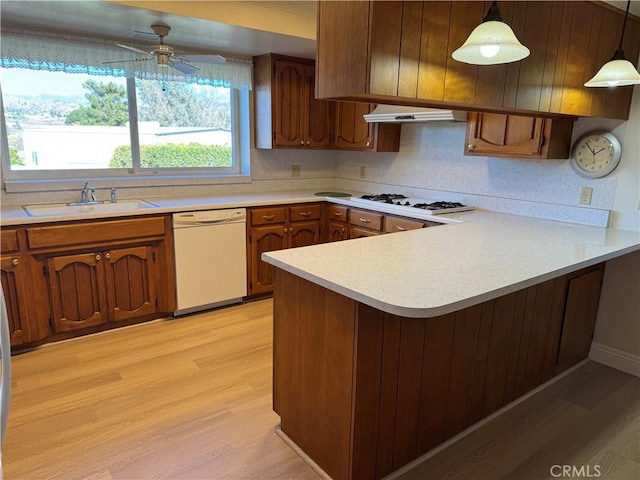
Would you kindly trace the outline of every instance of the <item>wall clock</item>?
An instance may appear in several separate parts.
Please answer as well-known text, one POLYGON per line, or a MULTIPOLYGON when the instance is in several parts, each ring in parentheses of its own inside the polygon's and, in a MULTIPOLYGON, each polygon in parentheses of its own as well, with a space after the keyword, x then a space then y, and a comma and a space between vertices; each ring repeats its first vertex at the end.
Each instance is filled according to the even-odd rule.
POLYGON ((617 138, 612 134, 608 132, 589 132, 578 139, 573 145, 570 159, 571 165, 576 172, 582 176, 594 178, 604 177, 613 171, 619 164, 621 153, 621 145, 617 138))

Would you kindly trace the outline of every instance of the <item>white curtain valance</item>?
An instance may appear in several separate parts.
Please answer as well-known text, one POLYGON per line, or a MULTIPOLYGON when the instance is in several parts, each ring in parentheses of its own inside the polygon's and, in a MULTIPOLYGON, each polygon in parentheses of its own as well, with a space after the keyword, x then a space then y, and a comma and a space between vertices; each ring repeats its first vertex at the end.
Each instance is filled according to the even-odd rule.
MULTIPOLYGON (((158 67, 154 59, 111 64, 103 63, 124 60, 133 60, 143 56, 116 46, 114 41, 86 37, 55 32, 35 31, 3 26, 1 34, 0 49, 0 65, 4 68, 28 68, 36 70, 59 71, 96 75, 119 76, 133 76, 138 78, 176 81, 251 89, 252 73, 252 61, 226 57, 226 64, 216 64, 198 63, 199 72, 187 75, 171 68, 158 67)), ((148 48, 148 45, 130 45, 141 49, 148 48)), ((181 53, 176 49, 177 54, 181 53)))

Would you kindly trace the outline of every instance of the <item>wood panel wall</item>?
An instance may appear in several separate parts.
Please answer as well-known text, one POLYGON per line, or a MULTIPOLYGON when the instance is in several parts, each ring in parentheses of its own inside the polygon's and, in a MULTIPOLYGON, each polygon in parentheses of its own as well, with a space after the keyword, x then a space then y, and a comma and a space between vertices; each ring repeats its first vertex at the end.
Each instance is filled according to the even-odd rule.
POLYGON ((558 372, 586 357, 590 343, 604 264, 567 275, 446 315, 430 318, 406 318, 385 313, 349 299, 281 270, 277 269, 274 311, 274 408, 281 417, 282 430, 334 479, 379 479, 389 474, 554 376, 558 372))

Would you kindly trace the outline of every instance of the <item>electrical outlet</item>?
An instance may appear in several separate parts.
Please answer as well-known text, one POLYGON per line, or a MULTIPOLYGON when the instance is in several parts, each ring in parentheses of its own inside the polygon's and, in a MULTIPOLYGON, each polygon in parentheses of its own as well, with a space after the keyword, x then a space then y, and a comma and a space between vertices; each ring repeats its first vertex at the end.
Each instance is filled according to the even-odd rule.
POLYGON ((365 179, 366 177, 366 168, 365 166, 361 166, 360 169, 360 179, 365 179))
POLYGON ((294 177, 300 177, 301 171, 300 165, 292 165, 291 168, 291 176, 294 177))
POLYGON ((583 186, 581 190, 580 199, 580 204, 586 205, 590 205, 592 201, 592 197, 593 189, 592 187, 583 186))

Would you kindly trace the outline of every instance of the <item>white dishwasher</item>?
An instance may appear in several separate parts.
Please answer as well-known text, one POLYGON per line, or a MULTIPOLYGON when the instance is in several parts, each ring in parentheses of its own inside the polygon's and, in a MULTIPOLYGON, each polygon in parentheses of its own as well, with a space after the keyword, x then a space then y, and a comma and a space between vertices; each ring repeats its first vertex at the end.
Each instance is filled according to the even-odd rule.
POLYGON ((188 212, 173 214, 174 245, 175 253, 177 303, 175 315, 180 315, 219 306, 240 302, 247 293, 246 264, 246 208, 188 212))

